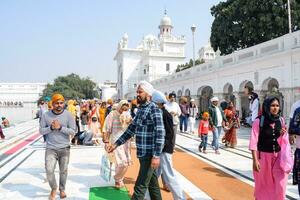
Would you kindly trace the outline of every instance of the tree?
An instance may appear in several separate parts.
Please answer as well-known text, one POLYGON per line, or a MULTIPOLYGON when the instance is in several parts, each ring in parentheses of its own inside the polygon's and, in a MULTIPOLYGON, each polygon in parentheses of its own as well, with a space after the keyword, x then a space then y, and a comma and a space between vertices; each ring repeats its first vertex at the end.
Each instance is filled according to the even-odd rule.
MULTIPOLYGON (((193 61, 194 60, 190 59, 189 63, 188 63, 177 65, 177 67, 175 71, 175 72, 179 72, 186 69, 193 67, 193 61)), ((197 59, 196 61, 195 59, 195 65, 199 65, 205 63, 205 62, 202 58, 201 60, 197 59)))
MULTIPOLYGON (((287 0, 228 0, 225 2, 221 2, 217 5, 211 8, 211 13, 215 18, 212 25, 210 38, 211 44, 215 51, 219 48, 222 54, 229 54, 236 50, 249 47, 270 40, 288 33, 288 19, 287 0)), ((300 0, 291 0, 292 31, 300 30, 300 0)))
POLYGON ((205 63, 204 59, 199 60, 198 58, 195 62, 195 65, 199 65, 205 63))
POLYGON ((89 79, 90 78, 81 78, 77 75, 72 73, 72 74, 65 76, 60 76, 55 79, 53 85, 51 84, 47 84, 46 88, 44 89, 42 98, 44 98, 47 96, 51 96, 55 93, 61 93, 67 99, 89 99, 98 98, 99 96, 97 90, 97 84, 89 79))

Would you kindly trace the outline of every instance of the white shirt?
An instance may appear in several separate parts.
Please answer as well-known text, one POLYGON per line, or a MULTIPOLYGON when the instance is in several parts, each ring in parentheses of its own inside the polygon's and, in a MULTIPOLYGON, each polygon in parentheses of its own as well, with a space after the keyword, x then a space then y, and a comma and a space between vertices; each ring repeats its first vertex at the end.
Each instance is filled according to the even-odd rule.
POLYGON ((222 125, 223 117, 222 119, 222 114, 219 108, 219 107, 216 106, 217 121, 218 123, 217 122, 217 127, 221 127, 222 125))
POLYGON ((181 110, 179 106, 176 102, 169 102, 165 104, 165 106, 166 110, 170 113, 173 112, 177 115, 175 116, 171 115, 173 116, 173 124, 176 125, 178 124, 179 120, 179 118, 178 118, 181 114, 181 110))
MULTIPOLYGON (((289 118, 290 116, 290 120, 292 120, 295 110, 299 107, 300 107, 300 100, 297 101, 293 104, 291 108, 289 118)), ((300 136, 297 135, 296 138, 296 143, 295 143, 297 148, 299 148, 300 150, 300 136)))
POLYGON ((251 103, 250 102, 249 108, 251 112, 251 118, 252 122, 254 122, 258 115, 259 106, 259 102, 257 98, 251 103))

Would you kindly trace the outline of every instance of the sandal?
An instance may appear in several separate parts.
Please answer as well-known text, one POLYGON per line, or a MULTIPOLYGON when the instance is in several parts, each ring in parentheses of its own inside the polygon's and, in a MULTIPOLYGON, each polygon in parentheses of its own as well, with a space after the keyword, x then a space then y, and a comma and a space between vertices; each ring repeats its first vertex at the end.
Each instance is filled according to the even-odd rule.
POLYGON ((122 182, 123 181, 118 182, 116 180, 115 185, 116 190, 117 189, 120 189, 125 186, 124 185, 122 182))

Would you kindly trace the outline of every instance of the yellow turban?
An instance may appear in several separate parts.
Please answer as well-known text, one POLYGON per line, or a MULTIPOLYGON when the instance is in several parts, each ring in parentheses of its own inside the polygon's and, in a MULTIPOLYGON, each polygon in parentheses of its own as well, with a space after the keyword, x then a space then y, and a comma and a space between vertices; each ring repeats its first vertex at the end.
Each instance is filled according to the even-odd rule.
POLYGON ((74 100, 69 100, 68 103, 68 105, 74 105, 74 100))
POLYGON ((52 98, 52 103, 55 103, 60 100, 63 101, 65 101, 63 96, 61 94, 57 93, 53 95, 52 98))

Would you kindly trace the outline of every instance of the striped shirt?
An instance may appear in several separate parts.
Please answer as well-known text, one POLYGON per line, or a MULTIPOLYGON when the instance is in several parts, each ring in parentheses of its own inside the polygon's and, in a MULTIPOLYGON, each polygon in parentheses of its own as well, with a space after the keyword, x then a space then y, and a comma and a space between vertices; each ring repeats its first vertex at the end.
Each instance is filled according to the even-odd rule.
POLYGON ((151 102, 147 102, 139 107, 137 114, 133 121, 124 133, 115 143, 118 146, 123 144, 134 135, 136 135, 137 157, 142 158, 140 157, 151 156, 159 157, 162 151, 164 144, 165 132, 162 115, 162 111, 157 107, 155 103, 151 102))

